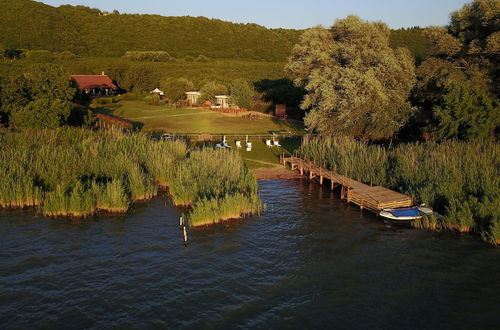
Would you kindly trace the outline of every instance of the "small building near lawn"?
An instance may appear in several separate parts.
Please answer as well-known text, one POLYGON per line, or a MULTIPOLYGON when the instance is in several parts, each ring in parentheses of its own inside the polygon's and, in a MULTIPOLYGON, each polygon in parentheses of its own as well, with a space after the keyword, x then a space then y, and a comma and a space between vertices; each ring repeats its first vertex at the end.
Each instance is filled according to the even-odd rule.
POLYGON ((114 93, 118 88, 109 77, 103 73, 104 74, 98 75, 71 75, 70 78, 74 83, 77 88, 83 93, 88 94, 94 96, 109 95, 114 93))
POLYGON ((225 95, 217 95, 216 97, 215 95, 216 101, 216 105, 218 108, 222 108, 225 109, 229 108, 229 96, 225 95))
POLYGON ((200 98, 201 93, 196 91, 192 91, 190 92, 185 92, 187 100, 190 106, 191 105, 196 105, 198 102, 199 96, 200 98))

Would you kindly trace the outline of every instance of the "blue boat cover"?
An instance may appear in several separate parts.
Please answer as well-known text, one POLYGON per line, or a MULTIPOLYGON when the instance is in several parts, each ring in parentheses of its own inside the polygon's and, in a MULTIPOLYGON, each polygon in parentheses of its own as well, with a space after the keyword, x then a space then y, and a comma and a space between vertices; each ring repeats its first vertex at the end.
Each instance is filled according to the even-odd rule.
POLYGON ((389 211, 393 216, 398 217, 414 217, 421 216, 423 213, 419 210, 416 208, 408 208, 404 209, 394 209, 389 211))

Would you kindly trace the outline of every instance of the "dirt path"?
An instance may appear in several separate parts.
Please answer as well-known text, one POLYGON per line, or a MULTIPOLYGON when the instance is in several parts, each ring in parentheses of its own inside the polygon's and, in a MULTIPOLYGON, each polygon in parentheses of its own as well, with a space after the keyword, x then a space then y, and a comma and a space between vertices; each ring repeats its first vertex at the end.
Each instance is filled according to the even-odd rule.
POLYGON ((265 165, 272 166, 274 167, 272 168, 282 168, 283 166, 281 164, 275 163, 259 160, 248 158, 244 160, 249 160, 249 161, 265 165))

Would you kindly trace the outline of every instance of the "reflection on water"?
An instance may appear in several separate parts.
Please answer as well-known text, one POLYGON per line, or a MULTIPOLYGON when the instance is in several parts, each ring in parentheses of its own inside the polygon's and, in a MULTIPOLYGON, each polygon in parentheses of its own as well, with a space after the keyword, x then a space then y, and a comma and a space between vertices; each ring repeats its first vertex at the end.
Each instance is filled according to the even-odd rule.
POLYGON ((264 215, 243 221, 189 232, 190 244, 184 249, 178 225, 178 213, 161 198, 136 206, 124 217, 101 216, 79 224, 40 217, 31 212, 5 212, 0 215, 0 322, 2 328, 53 327, 127 327, 216 328, 252 327, 329 328, 493 328, 500 324, 500 251, 470 237, 447 233, 434 233, 387 226, 376 217, 340 202, 337 195, 305 181, 260 181, 261 195, 268 207, 264 215))

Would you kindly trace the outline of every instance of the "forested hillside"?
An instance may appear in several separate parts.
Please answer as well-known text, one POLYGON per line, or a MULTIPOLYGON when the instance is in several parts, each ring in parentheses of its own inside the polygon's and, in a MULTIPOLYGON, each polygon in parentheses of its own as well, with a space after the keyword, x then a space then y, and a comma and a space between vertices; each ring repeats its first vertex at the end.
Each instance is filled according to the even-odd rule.
POLYGON ((396 30, 391 31, 390 41, 390 45, 392 48, 405 47, 409 49, 415 58, 418 63, 426 59, 430 54, 431 50, 431 46, 428 40, 425 36, 424 31, 425 29, 418 27, 414 27, 406 29, 404 28, 396 30))
POLYGON ((270 29, 254 24, 238 24, 200 17, 166 17, 155 15, 137 15, 113 13, 106 13, 86 7, 65 5, 56 8, 42 3, 26 0, 0 0, 0 47, 21 49, 42 49, 52 51, 70 51, 79 55, 102 56, 123 56, 126 51, 141 50, 156 50, 167 51, 171 56, 179 57, 204 55, 213 58, 241 58, 272 61, 284 61, 288 57, 292 46, 297 42, 302 30, 270 29))

